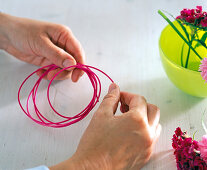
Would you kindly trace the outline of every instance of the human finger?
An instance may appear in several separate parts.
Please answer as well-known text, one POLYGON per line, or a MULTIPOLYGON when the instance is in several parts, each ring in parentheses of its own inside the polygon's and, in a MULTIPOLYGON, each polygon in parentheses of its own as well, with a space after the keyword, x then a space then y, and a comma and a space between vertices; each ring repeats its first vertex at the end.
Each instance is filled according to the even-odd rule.
POLYGON ((68 53, 62 49, 58 47, 54 44, 53 43, 49 38, 45 37, 42 42, 40 52, 41 50, 41 55, 49 60, 54 64, 62 68, 65 68, 76 64, 76 62, 74 58, 68 53))
POLYGON ((160 115, 160 109, 156 106, 152 104, 149 104, 148 102, 147 106, 147 110, 148 122, 150 126, 156 128, 159 123, 160 115))
MULTIPOLYGON (((85 64, 85 53, 80 43, 69 28, 67 26, 59 25, 55 25, 55 27, 51 27, 48 31, 49 34, 52 38, 55 44, 56 44, 70 54, 71 54, 76 61, 76 62, 81 64, 85 64), (59 30, 59 34, 58 36, 54 36, 54 32, 58 32, 56 31, 59 30)), ((81 70, 76 68, 73 71, 72 75, 72 79, 74 82, 78 81, 78 79, 85 73, 81 70)))
POLYGON ((135 115, 139 118, 143 118, 146 122, 146 123, 148 122, 147 113, 147 104, 146 99, 142 96, 134 94, 133 94, 126 92, 121 92, 120 96, 120 100, 122 104, 123 103, 128 106, 129 110, 127 113, 132 114, 137 114, 135 115))
POLYGON ((99 107, 100 112, 101 112, 110 116, 111 116, 115 113, 118 106, 119 99, 120 95, 120 91, 118 86, 114 83, 113 82, 110 86, 107 94, 104 98, 102 102, 99 107))

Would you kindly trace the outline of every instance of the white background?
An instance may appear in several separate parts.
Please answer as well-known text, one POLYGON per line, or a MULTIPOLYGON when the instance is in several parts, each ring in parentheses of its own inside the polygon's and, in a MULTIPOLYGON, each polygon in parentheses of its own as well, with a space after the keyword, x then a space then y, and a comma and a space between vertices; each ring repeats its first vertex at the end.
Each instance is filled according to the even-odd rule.
MULTIPOLYGON (((112 78, 120 87, 122 91, 126 91, 144 95, 148 102, 158 105, 161 110, 161 123, 163 128, 161 136, 156 146, 151 161, 142 169, 149 170, 153 169, 160 170, 172 170, 176 169, 171 142, 173 132, 177 126, 181 126, 183 130, 187 130, 191 135, 197 130, 196 137, 198 140, 204 133, 201 126, 201 120, 202 114, 206 107, 207 100, 193 97, 185 94, 176 88, 168 79, 161 65, 158 47, 158 41, 160 33, 166 23, 157 13, 157 9, 165 9, 176 16, 182 8, 193 8, 197 5, 203 5, 207 11, 207 6, 206 1, 202 0, 104 0, 78 0, 74 1, 70 0, 38 0, 34 1, 28 0, 0 0, 0 10, 13 15, 64 24, 70 27, 85 49, 87 59, 86 63, 101 69, 108 73, 112 78)), ((88 124, 95 110, 95 109, 82 121, 69 127, 58 129, 43 127, 34 123, 24 115, 17 102, 17 92, 21 83, 29 73, 38 68, 19 61, 0 50, 0 169, 7 170, 23 169, 44 164, 49 166, 69 158, 75 151, 80 138, 88 124)), ((76 84, 68 80, 56 83, 51 90, 51 96, 53 96, 53 104, 58 111, 73 115, 85 107, 92 94, 91 86, 86 75, 76 84)), ((45 97, 46 87, 48 82, 44 81, 38 93, 39 98, 38 102, 42 112, 52 114, 49 108, 45 97)), ((105 94, 110 83, 105 77, 100 75, 103 87, 102 96, 105 94)), ((30 81, 25 88, 24 92, 30 89, 34 81, 30 81)), ((27 99, 27 93, 22 93, 21 97, 23 102, 27 99)))

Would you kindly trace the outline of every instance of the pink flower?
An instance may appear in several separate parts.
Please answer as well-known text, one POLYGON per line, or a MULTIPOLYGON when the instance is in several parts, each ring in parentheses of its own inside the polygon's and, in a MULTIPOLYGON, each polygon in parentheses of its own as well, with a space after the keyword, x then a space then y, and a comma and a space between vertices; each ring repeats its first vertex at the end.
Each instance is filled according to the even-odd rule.
POLYGON ((181 16, 177 16, 176 19, 183 19, 183 17, 181 16))
POLYGON ((200 25, 201 23, 202 27, 207 27, 207 18, 206 18, 202 20, 201 19, 200 25))
POLYGON ((201 13, 202 11, 202 6, 196 6, 196 11, 197 13, 201 13))
POLYGON ((204 17, 204 13, 196 13, 195 16, 196 19, 200 19, 204 17))
POLYGON ((197 6, 196 9, 189 9, 185 8, 181 11, 179 16, 176 17, 176 19, 179 19, 184 22, 184 24, 190 23, 188 24, 195 25, 201 27, 207 27, 207 13, 204 11, 202 11, 202 6, 197 6))
POLYGON ((174 153, 178 170, 207 170, 207 166, 205 161, 200 157, 200 154, 198 154, 194 151, 197 150, 198 150, 198 142, 189 137, 187 137, 187 135, 184 131, 183 133, 180 127, 179 127, 175 130, 175 134, 173 136, 172 141, 172 145, 174 149, 174 153))
POLYGON ((206 82, 207 82, 207 58, 204 58, 201 62, 201 64, 199 70, 200 72, 201 70, 201 75, 206 82))
POLYGON ((187 18, 186 16, 186 21, 190 23, 194 23, 195 22, 195 18, 192 16, 188 16, 187 18))
POLYGON ((187 14, 188 12, 187 13, 188 9, 184 8, 186 9, 184 9, 180 12, 181 16, 185 18, 186 17, 189 15, 187 14))
POLYGON ((207 135, 204 135, 202 138, 202 140, 198 142, 198 148, 199 146, 198 150, 200 151, 201 157, 207 164, 207 135))
POLYGON ((175 131, 176 136, 180 136, 184 134, 183 133, 180 127, 177 127, 175 131))

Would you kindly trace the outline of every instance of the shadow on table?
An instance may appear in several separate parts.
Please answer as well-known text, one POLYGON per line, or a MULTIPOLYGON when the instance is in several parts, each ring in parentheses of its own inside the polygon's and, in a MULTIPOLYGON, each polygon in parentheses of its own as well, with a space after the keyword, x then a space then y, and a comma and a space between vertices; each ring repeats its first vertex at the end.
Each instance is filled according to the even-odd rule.
POLYGON ((161 123, 162 121, 166 122, 172 118, 177 116, 187 111, 203 100, 202 98, 199 98, 191 96, 187 94, 186 94, 177 88, 165 77, 166 78, 161 78, 157 79, 149 80, 143 82, 137 83, 139 82, 134 82, 125 87, 126 91, 132 91, 133 93, 137 93, 142 95, 145 96, 149 103, 151 103, 155 104, 160 108, 162 116, 161 117, 161 123))
POLYGON ((152 164, 154 169, 167 170, 165 169, 169 170, 176 169, 176 165, 175 158, 173 154, 174 150, 173 149, 169 150, 163 151, 153 154, 149 162, 151 166, 152 164))
MULTIPOLYGON (((35 66, 34 66, 17 60, 7 54, 3 52, 0 52, 0 97, 1 95, 0 104, 0 108, 4 107, 14 102, 17 102, 17 96, 19 88, 24 79, 31 73, 39 67, 35 66)), ((28 95, 29 89, 31 90, 31 85, 33 85, 36 80, 37 76, 35 74, 36 78, 33 78, 26 83, 24 88, 22 89, 23 91, 21 94, 21 99, 25 99, 28 95), (27 93, 24 92, 26 91, 27 93)), ((41 87, 37 90, 40 92, 46 89, 47 86, 39 86, 41 87)), ((44 80, 46 85, 47 84, 48 84, 46 80, 44 80)))

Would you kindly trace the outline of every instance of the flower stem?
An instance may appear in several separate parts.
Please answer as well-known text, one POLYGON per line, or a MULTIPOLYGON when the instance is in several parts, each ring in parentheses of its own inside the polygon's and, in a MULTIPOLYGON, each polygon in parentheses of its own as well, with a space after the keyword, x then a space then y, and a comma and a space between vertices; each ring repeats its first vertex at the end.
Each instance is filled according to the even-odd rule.
MULTIPOLYGON (((190 54, 190 50, 191 50, 189 46, 188 50, 187 57, 185 65, 185 68, 189 67, 188 66, 189 58, 190 54)), ((192 41, 190 41, 189 44, 192 45, 192 41)))
POLYGON ((184 41, 191 49, 198 57, 198 58, 202 60, 203 59, 195 50, 189 43, 187 39, 186 41, 186 39, 182 34, 177 28, 170 20, 161 10, 158 10, 158 12, 168 23, 176 32, 184 41))
MULTIPOLYGON (((181 66, 184 67, 183 60, 183 51, 185 43, 185 41, 182 46, 181 53, 181 66)), ((190 48, 190 47, 189 46, 189 48, 190 48)))
POLYGON ((195 30, 191 28, 191 40, 189 42, 189 47, 187 55, 185 66, 185 68, 188 68, 189 59, 190 55, 190 51, 192 49, 190 47, 192 47, 192 43, 196 35, 197 31, 197 29, 195 30))

